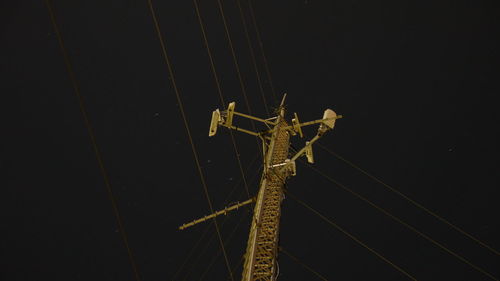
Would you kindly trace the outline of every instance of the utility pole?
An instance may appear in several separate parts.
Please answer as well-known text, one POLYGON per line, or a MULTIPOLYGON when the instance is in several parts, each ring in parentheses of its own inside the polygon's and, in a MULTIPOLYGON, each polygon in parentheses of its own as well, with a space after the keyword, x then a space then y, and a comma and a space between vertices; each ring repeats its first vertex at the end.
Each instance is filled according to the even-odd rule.
POLYGON ((277 112, 277 116, 267 119, 263 119, 241 113, 235 111, 235 102, 230 103, 227 110, 221 112, 217 109, 213 112, 210 129, 209 136, 215 136, 218 125, 259 137, 262 141, 263 161, 263 172, 257 197, 248 200, 181 226, 181 230, 237 208, 255 202, 253 216, 248 238, 242 277, 242 281, 255 281, 259 280, 274 281, 277 277, 277 259, 279 227, 281 212, 281 203, 284 197, 284 185, 287 178, 296 174, 295 160, 305 154, 309 163, 313 163, 312 144, 316 141, 327 131, 333 129, 336 119, 343 118, 330 109, 325 110, 323 118, 315 121, 300 123, 295 112, 291 126, 285 120, 285 93, 277 112), (303 138, 301 127, 320 123, 317 135, 306 143, 304 147, 289 159, 290 136, 298 135, 303 138), (232 125, 234 116, 238 116, 262 122, 267 128, 259 132, 255 132, 232 125))

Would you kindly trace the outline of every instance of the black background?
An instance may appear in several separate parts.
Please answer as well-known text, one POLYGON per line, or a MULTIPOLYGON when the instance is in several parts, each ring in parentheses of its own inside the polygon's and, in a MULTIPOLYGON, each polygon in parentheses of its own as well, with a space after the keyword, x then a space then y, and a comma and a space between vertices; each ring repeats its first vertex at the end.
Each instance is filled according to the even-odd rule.
MULTIPOLYGON (((287 108, 305 121, 319 118, 326 107, 346 116, 320 142, 494 248, 500 249, 498 136, 498 51, 495 9, 484 1, 280 1, 255 1, 253 5, 278 99, 287 91, 287 108)), ((215 230, 210 222, 182 231, 176 230, 180 224, 210 213, 147 3, 136 1, 53 1, 53 8, 95 135, 142 280, 198 280, 215 256, 216 260, 203 280, 227 280, 227 271, 216 239, 208 240, 215 230), (209 231, 184 267, 180 267, 205 230, 209 231)), ((0 6, 2 124, 0 278, 4 280, 135 280, 95 156, 46 6, 42 1, 4 1, 0 6)), ((228 131, 221 129, 213 139, 207 136, 211 111, 221 106, 192 1, 153 1, 213 204, 217 210, 246 197, 228 131)), ((308 169, 299 163, 296 177, 289 180, 288 187, 293 193, 419 280, 492 280, 308 169)), ((283 204, 280 243, 286 250, 330 280, 406 280, 405 276, 289 198, 283 204)), ((433 218, 316 146, 314 166, 495 276, 500 277, 499 257, 433 218)), ((235 101, 237 110, 247 112, 215 0, 200 1, 201 12, 226 102, 235 101)), ((222 1, 254 116, 267 117, 235 0, 222 1)), ((236 268, 244 252, 250 221, 248 208, 231 213, 221 228, 224 241, 236 230, 227 246, 231 266, 236 268)), ((260 160, 253 136, 234 134, 250 184, 251 194, 257 194, 260 160)), ((276 106, 246 1, 243 6, 268 105, 276 106)), ((314 275, 283 254, 279 254, 280 280, 316 280, 314 275)), ((304 141, 296 137, 291 141, 299 148, 304 141)), ((314 135, 314 128, 306 131, 308 140, 314 135)), ((239 280, 241 267, 234 276, 239 280)))

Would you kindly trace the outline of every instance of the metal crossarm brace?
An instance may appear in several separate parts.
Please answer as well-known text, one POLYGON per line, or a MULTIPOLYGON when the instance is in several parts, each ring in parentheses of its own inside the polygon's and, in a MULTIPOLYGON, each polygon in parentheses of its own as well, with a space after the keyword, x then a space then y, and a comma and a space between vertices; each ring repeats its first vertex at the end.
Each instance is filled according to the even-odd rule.
POLYGON ((222 210, 216 212, 212 214, 205 216, 204 217, 185 224, 184 224, 178 228, 182 230, 192 226, 210 219, 220 215, 227 215, 228 212, 239 208, 240 207, 247 205, 251 203, 255 202, 255 198, 251 198, 251 199, 245 201, 241 203, 236 204, 229 207, 227 207, 222 210))

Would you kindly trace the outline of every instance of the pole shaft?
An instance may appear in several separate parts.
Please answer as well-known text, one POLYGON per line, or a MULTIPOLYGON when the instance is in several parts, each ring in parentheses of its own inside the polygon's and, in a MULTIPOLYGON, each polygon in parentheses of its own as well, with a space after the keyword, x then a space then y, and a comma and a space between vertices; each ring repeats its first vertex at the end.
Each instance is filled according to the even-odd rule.
POLYGON ((265 157, 265 165, 262 179, 255 207, 248 241, 242 280, 247 281, 266 280, 273 281, 276 273, 276 259, 278 242, 279 226, 281 211, 281 202, 283 198, 283 186, 286 175, 279 169, 272 168, 273 165, 282 163, 287 159, 289 146, 289 132, 282 128, 288 126, 281 113, 278 119, 275 128, 271 137, 265 157))

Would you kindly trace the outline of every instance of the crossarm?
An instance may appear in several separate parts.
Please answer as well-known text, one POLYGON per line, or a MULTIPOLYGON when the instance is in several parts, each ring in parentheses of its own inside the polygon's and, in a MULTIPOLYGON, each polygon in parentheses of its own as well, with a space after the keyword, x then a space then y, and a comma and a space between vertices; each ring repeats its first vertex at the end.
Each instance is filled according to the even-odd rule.
POLYGON ((272 121, 260 118, 245 114, 234 111, 233 114, 236 115, 246 118, 261 122, 272 126, 276 125, 276 123, 272 121))
POLYGON ((312 146, 313 143, 317 141, 320 137, 319 135, 316 135, 311 141, 307 142, 306 146, 305 146, 294 155, 290 160, 290 161, 294 161, 298 158, 303 154, 305 153, 307 149, 312 146))
POLYGON ((184 224, 178 228, 181 230, 190 227, 194 225, 208 220, 215 217, 224 214, 225 216, 228 212, 248 204, 255 202, 255 198, 252 198, 248 200, 229 207, 227 207, 214 213, 204 217, 185 224, 184 224))
POLYGON ((260 136, 260 134, 246 129, 241 128, 231 125, 232 126, 227 126, 224 124, 221 126, 227 127, 227 128, 242 132, 255 136, 260 136))
MULTIPOLYGON (((330 118, 320 119, 312 121, 305 122, 298 124, 300 127, 304 127, 310 125, 318 124, 319 123, 323 123, 330 120, 334 120, 342 118, 342 115, 338 115, 338 116, 330 118)), ((293 130, 293 125, 291 125, 283 127, 283 129, 289 130, 293 130)), ((272 133, 273 129, 271 130, 269 130, 265 133, 272 133)))

